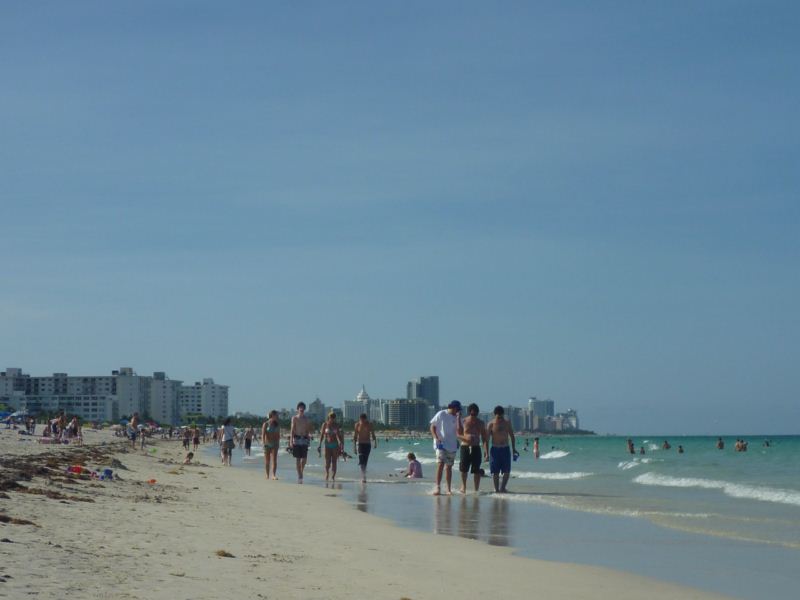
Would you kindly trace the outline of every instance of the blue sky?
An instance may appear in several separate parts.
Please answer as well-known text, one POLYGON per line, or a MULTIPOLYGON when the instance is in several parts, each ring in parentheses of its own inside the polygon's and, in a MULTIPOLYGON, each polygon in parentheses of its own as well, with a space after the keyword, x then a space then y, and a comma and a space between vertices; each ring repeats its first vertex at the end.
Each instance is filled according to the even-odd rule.
POLYGON ((530 395, 553 398, 558 409, 576 408, 585 426, 605 433, 799 433, 800 241, 799 9, 791 2, 629 2, 598 3, 215 3, 211 2, 61 3, 4 2, 0 8, 0 250, 4 260, 0 291, 0 368, 18 366, 33 374, 101 374, 124 365, 189 381, 211 376, 231 386, 232 409, 261 412, 318 396, 332 406, 354 397, 363 382, 373 397, 402 397, 408 378, 437 373, 445 399, 523 405, 530 395))

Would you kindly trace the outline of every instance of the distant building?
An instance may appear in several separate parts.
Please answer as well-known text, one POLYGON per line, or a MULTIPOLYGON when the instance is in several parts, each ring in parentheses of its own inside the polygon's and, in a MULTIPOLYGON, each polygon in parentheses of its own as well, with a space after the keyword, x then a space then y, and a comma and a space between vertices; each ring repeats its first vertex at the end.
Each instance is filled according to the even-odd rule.
POLYGON ((394 400, 389 400, 387 404, 387 425, 401 429, 409 429, 414 430, 427 429, 430 421, 430 405, 427 400, 415 399, 410 400, 406 399, 398 399, 394 400))
POLYGON ((366 414, 371 421, 378 423, 385 423, 387 419, 387 400, 371 398, 367 392, 363 384, 361 389, 357 395, 355 400, 344 400, 342 412, 345 421, 355 421, 359 419, 361 414, 366 414))
POLYGON ((528 408, 532 415, 539 417, 551 417, 555 415, 554 404, 555 404, 553 400, 540 400, 534 397, 531 397, 528 402, 528 408))
POLYGON ((328 411, 326 407, 318 397, 314 401, 309 404, 306 410, 306 413, 309 419, 316 422, 320 422, 320 423, 326 419, 328 411))
POLYGON ((189 414, 198 414, 215 417, 223 417, 229 415, 228 404, 228 386, 215 384, 213 378, 205 378, 200 382, 196 382, 190 386, 181 386, 179 390, 179 402, 180 414, 182 418, 189 414))
POLYGON ((511 424, 512 429, 515 431, 520 431, 524 429, 526 424, 525 411, 521 408, 509 405, 505 407, 505 417, 511 424))
POLYGON ((65 373, 55 373, 51 376, 38 377, 25 374, 19 368, 10 368, 0 374, 0 401, 5 402, 17 410, 26 409, 33 413, 44 412, 51 413, 63 411, 89 421, 114 421, 137 412, 163 424, 177 424, 182 416, 198 407, 200 412, 208 416, 226 416, 228 412, 228 387, 214 384, 213 379, 204 379, 202 383, 185 390, 180 381, 169 379, 164 372, 157 372, 150 376, 139 376, 128 366, 102 376, 70 376, 65 373))
POLYGON ((439 383, 439 376, 423 376, 418 379, 412 380, 407 383, 407 389, 406 400, 425 400, 431 405, 434 411, 438 411, 440 406, 439 383))

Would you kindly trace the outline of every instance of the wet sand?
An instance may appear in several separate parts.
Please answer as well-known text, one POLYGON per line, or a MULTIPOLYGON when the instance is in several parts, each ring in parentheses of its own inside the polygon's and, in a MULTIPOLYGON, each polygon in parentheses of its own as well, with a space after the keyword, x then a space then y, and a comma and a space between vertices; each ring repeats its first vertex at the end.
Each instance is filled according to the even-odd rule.
POLYGON ((85 432, 86 446, 57 448, 19 441, 10 431, 0 432, 0 539, 0 598, 127 598, 217 600, 225 595, 261 598, 349 598, 356 595, 399 600, 484 595, 504 597, 530 592, 553 599, 722 598, 717 595, 608 569, 534 560, 512 555, 511 550, 479 542, 399 528, 380 518, 352 509, 333 488, 263 480, 251 470, 214 464, 181 465, 183 453, 179 442, 159 441, 144 450, 129 451, 125 441, 106 432, 85 432), (96 469, 111 467, 118 479, 103 481, 65 473, 73 463, 96 469))

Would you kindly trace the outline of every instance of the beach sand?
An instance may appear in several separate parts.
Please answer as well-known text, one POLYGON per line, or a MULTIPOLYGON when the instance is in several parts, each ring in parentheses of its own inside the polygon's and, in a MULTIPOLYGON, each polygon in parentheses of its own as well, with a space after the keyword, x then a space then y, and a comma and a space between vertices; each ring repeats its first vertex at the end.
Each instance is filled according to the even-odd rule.
POLYGON ((413 599, 471 597, 490 594, 499 598, 525 594, 552 599, 710 599, 722 596, 602 568, 542 561, 514 556, 511 550, 475 541, 403 529, 372 515, 359 512, 338 497, 341 492, 314 485, 267 481, 252 471, 217 464, 182 466, 183 453, 178 442, 158 441, 144 451, 129 451, 124 441, 106 432, 86 431, 84 447, 52 447, 21 441, 8 430, 0 434, 1 469, 0 476, 0 551, 0 598, 150 599, 289 598, 340 598, 413 599), (108 467, 114 458, 126 468, 113 468, 120 478, 110 482, 69 478, 64 472, 70 463, 83 461, 84 467, 108 467))

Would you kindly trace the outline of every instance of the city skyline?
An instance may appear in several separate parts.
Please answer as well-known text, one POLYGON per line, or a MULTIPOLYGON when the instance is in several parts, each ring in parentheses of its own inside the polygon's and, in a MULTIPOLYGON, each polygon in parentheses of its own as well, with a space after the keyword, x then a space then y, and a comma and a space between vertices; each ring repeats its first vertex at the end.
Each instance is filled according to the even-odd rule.
POLYGON ((135 365, 143 372, 208 373, 230 385, 234 407, 255 411, 317 397, 345 399, 364 382, 375 396, 404 397, 402 385, 417 372, 439 374, 442 400, 521 402, 531 393, 577 409, 585 426, 600 432, 687 434, 799 433, 800 417, 796 356, 800 355, 800 202, 799 39, 800 7, 793 3, 617 3, 600 8, 590 4, 447 2, 432 5, 365 3, 299 5, 262 3, 88 2, 3 3, 0 7, 0 62, 8 84, 0 94, 3 285, 0 292, 0 363, 35 373, 108 371, 109 363, 135 365))

